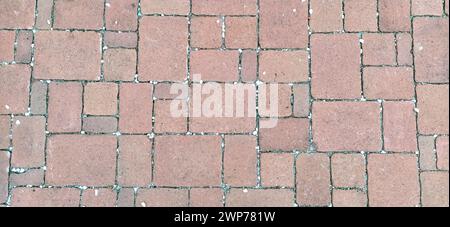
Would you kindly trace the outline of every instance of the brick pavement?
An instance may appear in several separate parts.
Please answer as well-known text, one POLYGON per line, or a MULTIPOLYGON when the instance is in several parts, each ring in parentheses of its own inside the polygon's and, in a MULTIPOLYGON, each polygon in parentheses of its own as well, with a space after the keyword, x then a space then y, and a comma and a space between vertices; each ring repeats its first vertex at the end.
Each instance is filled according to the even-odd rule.
POLYGON ((0 0, 0 206, 285 206, 289 207, 330 206, 449 206, 449 27, 448 22, 449 0, 57 0, 0 0), (221 92, 227 85, 236 91, 245 84, 249 98, 241 102, 254 105, 246 117, 195 116, 195 86, 210 84, 221 92), (187 108, 177 117, 171 116, 173 102, 187 108), (185 85, 189 93, 171 94, 171 87, 185 85), (274 113, 262 107, 275 105, 278 110, 274 113), (277 93, 274 100, 265 94, 269 90, 277 93), (274 119, 277 125, 264 127, 274 119))

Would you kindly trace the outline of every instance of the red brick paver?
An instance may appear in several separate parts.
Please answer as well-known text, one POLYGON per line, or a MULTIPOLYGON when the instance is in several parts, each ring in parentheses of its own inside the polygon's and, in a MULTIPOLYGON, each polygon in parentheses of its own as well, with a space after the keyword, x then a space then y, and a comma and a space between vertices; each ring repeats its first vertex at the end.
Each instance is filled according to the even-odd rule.
POLYGON ((449 140, 449 57, 448 0, 75 0, 0 0, 0 206, 151 207, 191 207, 274 206, 301 207, 448 206, 449 140))

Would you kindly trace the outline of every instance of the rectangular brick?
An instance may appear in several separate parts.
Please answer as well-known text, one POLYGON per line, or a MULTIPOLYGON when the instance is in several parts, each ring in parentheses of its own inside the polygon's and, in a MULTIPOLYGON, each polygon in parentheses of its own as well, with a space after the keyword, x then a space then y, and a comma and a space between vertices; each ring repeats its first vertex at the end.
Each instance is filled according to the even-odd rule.
POLYGON ((420 169, 423 170, 436 170, 437 168, 437 161, 436 163, 437 157, 435 149, 435 143, 436 139, 432 136, 420 136, 418 140, 419 144, 420 156, 420 169))
POLYGON ((397 43, 397 60, 399 65, 411 65, 413 64, 412 51, 412 38, 410 34, 404 33, 399 33, 396 35, 397 43))
POLYGON ((243 189, 231 189, 226 199, 226 206, 229 207, 294 207, 294 194, 291 190, 285 189, 243 189))
POLYGON ((441 16, 443 13, 443 2, 440 0, 413 0, 412 3, 412 14, 416 16, 419 15, 428 15, 441 16))
POLYGON ((312 93, 315 98, 332 98, 336 99, 341 98, 361 98, 360 67, 360 52, 358 36, 353 34, 337 34, 335 35, 313 35, 311 40, 312 50, 312 93), (328 67, 323 67, 325 65, 328 67))
POLYGON ((401 31, 408 31, 411 29, 410 8, 410 0, 379 0, 379 22, 380 30, 384 32, 401 31))
POLYGON ((12 193, 11 206, 16 207, 78 207, 80 198, 80 190, 73 188, 15 188, 12 193))
POLYGON ((222 207, 223 205, 223 197, 224 195, 222 189, 218 188, 205 188, 207 189, 200 188, 190 189, 190 206, 193 207, 222 207))
POLYGON ((52 132, 77 132, 81 131, 82 98, 82 88, 81 84, 72 82, 70 83, 52 83, 49 85, 48 120, 48 130, 52 132))
POLYGON ((259 71, 260 73, 260 79, 266 82, 299 82, 308 81, 309 67, 308 55, 307 52, 301 51, 292 51, 287 52, 275 51, 264 51, 260 53, 259 63, 260 67, 259 71))
POLYGON ((54 28, 68 29, 72 28, 81 29, 101 29, 103 25, 104 0, 79 0, 75 1, 71 0, 59 0, 55 1, 54 8, 54 28))
POLYGON ((294 101, 293 104, 293 113, 295 117, 308 117, 310 112, 310 88, 308 84, 300 84, 298 85, 294 85, 293 88, 294 101))
POLYGON ((414 21, 414 50, 416 73, 416 79, 418 82, 447 83, 449 82, 449 30, 449 24, 448 19, 440 18, 416 18, 414 21))
POLYGON ((26 186, 28 185, 39 186, 44 184, 44 174, 45 174, 43 169, 30 169, 25 172, 26 173, 21 173, 19 174, 15 173, 10 175, 10 184, 14 186, 26 186))
POLYGON ((104 76, 107 81, 132 81, 135 79, 136 71, 136 50, 132 49, 128 50, 124 49, 110 49, 105 51, 104 56, 104 76))
POLYGON ((333 195, 333 207, 366 207, 367 205, 367 195, 363 192, 358 191, 354 190, 334 190, 333 195))
POLYGON ((422 134, 449 134, 449 118, 443 116, 449 116, 449 85, 421 85, 417 87, 417 93, 418 101, 417 105, 419 110, 419 116, 418 120, 419 132, 422 134))
POLYGON ((1 39, 0 46, 0 62, 12 62, 14 59, 14 49, 16 36, 16 32, 14 31, 0 31, 0 41, 1 39))
POLYGON ((161 186, 220 186, 221 182, 221 139, 217 136, 162 136, 155 138, 155 158, 154 181, 156 185, 161 186))
POLYGON ((223 22, 220 17, 193 17, 191 20, 191 44, 193 47, 204 48, 220 48, 222 45, 222 28, 223 22))
POLYGON ((293 187, 295 182, 294 177, 294 163, 295 159, 293 154, 281 153, 263 153, 261 156, 261 181, 262 186, 267 187, 293 187))
POLYGON ((253 17, 227 17, 225 20, 226 31, 225 34, 225 44, 227 48, 256 48, 258 44, 257 37, 257 18, 253 17))
POLYGON ((173 83, 159 83, 155 85, 154 96, 154 97, 158 99, 171 100, 187 100, 189 96, 188 95, 188 87, 181 84, 173 83), (176 89, 181 87, 184 89, 180 90, 176 89))
POLYGON ((442 137, 438 137, 436 141, 437 161, 437 165, 438 169, 443 170, 449 170, 449 137, 447 136, 440 136, 442 137))
POLYGON ((257 11, 257 0, 229 0, 225 1, 219 0, 192 0, 192 10, 194 14, 219 15, 256 15, 257 11))
POLYGON ((377 8, 377 0, 367 0, 363 1, 359 0, 345 0, 344 4, 345 18, 345 30, 354 32, 361 31, 378 31, 377 8))
POLYGON ((180 17, 144 17, 140 22, 139 61, 139 79, 143 81, 155 80, 168 81, 183 81, 186 77, 187 73, 187 57, 188 35, 188 22, 186 18, 180 17))
POLYGON ((87 83, 84 87, 84 100, 83 113, 90 115, 113 115, 117 114, 118 103, 117 98, 118 100, 118 85, 114 83, 87 83))
POLYGON ((124 30, 129 31, 137 29, 137 23, 138 19, 137 12, 138 4, 138 0, 117 0, 115 1, 109 1, 106 6, 105 13, 105 19, 106 29, 111 30, 124 30))
POLYGON ((243 51, 241 59, 241 79, 244 81, 248 82, 252 81, 256 81, 257 77, 257 52, 255 51, 250 51, 246 50, 248 51, 243 51))
POLYGON ((449 172, 425 172, 421 174, 422 192, 422 205, 425 207, 449 207, 449 172))
POLYGON ((420 200, 419 175, 417 167, 417 161, 416 157, 412 155, 394 154, 375 154, 369 155, 368 166, 368 176, 369 204, 374 207, 407 207, 405 206, 414 207, 419 205, 420 200))
MULTIPOLYGON (((164 132, 180 133, 187 132, 187 127, 188 121, 187 115, 189 111, 185 110, 183 116, 174 116, 172 112, 171 113, 171 108, 180 107, 171 101, 165 101, 159 100, 155 102, 155 132, 159 133, 164 132)), ((180 100, 180 102, 184 102, 185 107, 187 105, 187 100, 180 100)))
POLYGON ((152 95, 152 86, 148 84, 120 84, 120 113, 119 128, 121 132, 130 133, 147 133, 151 131, 152 125, 152 108, 153 104, 152 95))
POLYGON ((18 31, 16 39, 16 46, 15 61, 21 63, 30 63, 32 59, 32 50, 33 32, 31 31, 18 31))
POLYGON ((309 140, 309 123, 307 119, 291 118, 286 119, 278 119, 277 125, 273 128, 260 128, 260 145, 262 150, 266 151, 270 151, 283 150, 281 151, 305 150, 308 148, 309 140), (288 131, 291 133, 286 134, 288 131))
POLYGON ((414 103, 410 102, 386 102, 383 106, 384 111, 383 111, 384 141, 386 150, 390 151, 401 152, 405 151, 414 152, 418 150, 417 144, 416 115, 414 111, 414 103))
POLYGON ((114 207, 116 202, 117 193, 114 191, 110 189, 90 189, 83 191, 81 202, 81 206, 84 207, 114 207))
POLYGON ((31 97, 30 102, 31 113, 36 114, 46 114, 47 112, 47 98, 48 86, 46 82, 36 81, 35 80, 32 84, 31 91, 31 97))
POLYGON ((107 47, 116 48, 136 48, 137 46, 137 34, 133 32, 105 32, 104 38, 105 44, 107 47))
POLYGON ((190 8, 190 1, 188 0, 141 0, 141 8, 143 13, 148 14, 176 14, 185 15, 189 14, 190 8))
POLYGON ((342 31, 343 27, 343 22, 342 1, 340 0, 311 0, 310 3, 311 24, 311 28, 313 32, 331 32, 342 31))
POLYGON ((365 161, 365 157, 360 154, 334 154, 331 159, 332 175, 333 185, 334 187, 349 188, 363 188, 365 185, 366 171, 365 173, 366 166, 365 161))
POLYGON ((20 167, 24 168, 39 167, 43 166, 45 162, 45 149, 46 135, 45 133, 46 121, 44 117, 34 116, 32 117, 15 117, 13 120, 13 126, 12 130, 14 153, 13 151, 11 162, 13 167, 20 167))
POLYGON ((189 202, 188 191, 186 190, 170 189, 166 189, 160 188, 162 189, 147 189, 138 191, 136 201, 136 206, 141 207, 187 207, 189 202))
POLYGON ((203 50, 199 51, 195 51, 191 53, 191 75, 200 75, 203 81, 213 81, 228 82, 237 81, 239 77, 238 73, 239 53, 238 51, 232 51, 210 50, 203 50))
POLYGON ((265 0, 260 2, 260 40, 262 48, 306 48, 308 41, 308 25, 307 21, 308 15, 308 1, 287 0, 283 0, 283 4, 280 4, 279 0, 265 0))
POLYGON ((10 164, 9 166, 10 160, 10 153, 4 151, 0 151, 0 203, 3 203, 7 201, 9 192, 8 190, 9 174, 10 164))
POLYGON ((0 97, 2 97, 0 100, 0 114, 12 114, 25 113, 27 110, 29 102, 29 91, 31 72, 29 65, 9 65, 3 66, 3 64, 0 68, 0 97))
POLYGON ((371 33, 363 34, 362 39, 364 40, 363 47, 363 61, 364 65, 395 65, 396 63, 395 35, 393 34, 387 34, 371 33))
POLYGON ((48 141, 47 162, 46 183, 53 185, 71 185, 94 186, 109 186, 114 185, 116 172, 116 149, 117 145, 116 138, 112 136, 96 136, 74 135, 57 135, 49 137, 48 141))
POLYGON ((319 151, 378 151, 382 149, 381 136, 380 104, 373 102, 318 102, 313 105, 313 137, 319 151))
POLYGON ((52 25, 52 18, 53 4, 54 0, 39 0, 37 6, 38 14, 36 18, 36 27, 40 29, 50 29, 52 25))
POLYGON ((116 117, 85 117, 87 118, 83 118, 83 131, 93 133, 112 133, 117 132, 117 121, 118 121, 116 117))
POLYGON ((152 176, 152 160, 151 156, 152 148, 152 141, 146 136, 121 136, 119 139, 119 151, 120 151, 118 163, 118 181, 121 186, 135 186, 145 187, 150 185, 152 176))
POLYGON ((363 72, 364 88, 364 94, 366 98, 373 99, 414 99, 415 93, 413 73, 413 69, 408 67, 366 67, 363 72))
POLYGON ((13 1, 7 0, 0 0, 0 5, 3 5, 0 8, 0 29, 31 29, 34 23, 35 9, 35 0, 17 0, 13 1))
POLYGON ((330 161, 329 157, 325 154, 301 154, 297 160, 297 203, 301 206, 328 206, 331 202, 331 197, 330 166, 330 161))
POLYGON ((39 79, 53 79, 76 80, 98 80, 101 74, 100 69, 101 54, 100 39, 100 34, 92 32, 77 32, 55 31, 40 31, 36 33, 35 44, 35 59, 34 78, 39 79))
POLYGON ((9 139, 10 131, 10 124, 11 126, 10 117, 8 116, 0 116, 0 149, 8 149, 10 145, 10 137, 9 139))
POLYGON ((257 142, 257 138, 252 136, 226 136, 225 139, 224 162, 224 179, 225 183, 231 186, 255 186, 257 181, 257 154, 256 150, 257 142))
POLYGON ((119 191, 117 201, 117 207, 134 207, 135 195, 134 189, 130 188, 123 188, 119 191))

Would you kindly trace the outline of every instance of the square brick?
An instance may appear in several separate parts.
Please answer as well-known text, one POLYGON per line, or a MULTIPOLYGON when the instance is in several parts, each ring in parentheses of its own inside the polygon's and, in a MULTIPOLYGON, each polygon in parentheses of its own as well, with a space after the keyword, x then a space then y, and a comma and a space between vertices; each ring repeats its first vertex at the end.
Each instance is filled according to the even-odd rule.
POLYGON ((10 153, 4 151, 0 151, 0 203, 3 203, 7 201, 9 193, 8 186, 9 178, 9 174, 10 164, 9 166, 10 160, 10 153))
POLYGON ((8 149, 10 145, 10 137, 9 139, 10 131, 10 124, 11 126, 10 117, 8 116, 0 116, 0 149, 8 149))
POLYGON ((312 48, 312 93, 315 98, 332 98, 336 99, 343 98, 361 98, 361 92, 360 51, 358 37, 359 36, 352 34, 338 34, 334 35, 313 35, 311 42, 312 48), (325 65, 328 67, 323 67, 325 65))
POLYGON ((104 76, 107 81, 132 81, 135 79, 136 71, 136 50, 132 49, 126 50, 128 49, 109 49, 105 51, 104 62, 104 76))
POLYGON ((225 44, 227 48, 256 48, 258 43, 257 42, 257 17, 227 17, 225 20, 226 31, 225 34, 225 44))
POLYGON ((82 85, 79 83, 71 82, 69 83, 51 83, 49 86, 48 113, 48 130, 51 132, 77 132, 81 131, 82 98, 82 85))
POLYGON ((401 31, 408 31, 411 29, 410 8, 410 0, 379 0, 378 6, 379 8, 379 22, 380 30, 384 32, 401 31))
POLYGON ((17 0, 13 1, 7 0, 0 0, 0 5, 3 7, 0 7, 0 29, 31 29, 34 23, 35 9, 35 0, 17 0))
POLYGON ((45 82, 37 81, 32 82, 31 95, 30 103, 31 113, 36 114, 45 114, 47 111, 47 102, 48 84, 45 82))
POLYGON ((256 51, 247 50, 242 52, 241 57, 241 78, 243 81, 250 82, 256 81, 257 77, 257 67, 258 69, 257 63, 257 59, 258 59, 256 51))
MULTIPOLYGON (((180 105, 175 105, 175 103, 171 101, 165 101, 159 100, 155 102, 155 132, 159 133, 162 132, 167 132, 178 133, 187 132, 187 122, 188 118, 187 117, 188 111, 186 110, 182 116, 174 116, 170 109, 175 108, 180 108, 180 105)), ((180 101, 185 103, 185 106, 187 106, 187 100, 180 101)))
POLYGON ((193 17, 191 23, 191 44, 193 47, 204 48, 220 48, 222 45, 222 26, 223 20, 219 17, 193 17))
POLYGON ((87 83, 84 88, 84 114, 93 115, 115 115, 117 112, 118 87, 118 85, 114 83, 87 83))
MULTIPOLYGON (((17 33, 16 42, 16 51, 14 60, 17 62, 22 63, 30 63, 32 59, 32 46, 33 38, 34 36, 32 31, 20 31, 17 33)), ((0 31, 0 35, 1 37, 1 33, 0 31)))
POLYGON ((226 199, 226 206, 229 207, 294 207, 294 194, 291 190, 285 189, 265 189, 261 190, 255 189, 231 189, 226 199))
POLYGON ((313 32, 331 32, 342 31, 343 27, 343 18, 342 5, 343 5, 341 0, 311 0, 310 3, 311 24, 311 28, 313 32))
POLYGON ((449 82, 449 30, 449 24, 448 19, 440 18, 427 18, 416 18, 414 21, 414 50, 416 73, 416 79, 418 82, 447 83, 449 82))
POLYGON ((333 195, 333 207, 366 207, 367 205, 367 195, 363 192, 358 191, 354 190, 334 190, 333 195))
POLYGON ((48 140, 47 163, 48 166, 46 174, 47 183, 51 185, 73 185, 96 186, 105 186, 114 185, 116 172, 116 149, 117 145, 116 138, 112 136, 96 136, 74 135, 53 135, 48 140))
POLYGON ((345 0, 345 5, 344 3, 345 9, 345 30, 353 32, 362 31, 378 31, 377 8, 377 0, 367 0, 363 1, 359 0, 345 0))
POLYGON ((191 53, 191 75, 196 75, 194 74, 200 75, 203 81, 222 81, 226 82, 237 81, 239 76, 238 73, 239 55, 239 51, 232 51, 210 50, 201 50, 199 51, 195 51, 191 53))
POLYGON ((437 164, 436 159, 437 161, 437 155, 435 150, 435 146, 436 138, 433 136, 419 136, 418 141, 419 148, 420 152, 420 169, 423 170, 436 170, 437 168, 437 164))
POLYGON ((162 136, 155 139, 155 158, 154 181, 156 185, 161 186, 219 186, 221 182, 221 140, 219 136, 162 136))
POLYGON ((383 115, 384 137, 384 141, 386 150, 390 151, 401 152, 405 151, 414 152, 418 150, 417 144, 416 115, 414 111, 414 103, 410 102, 386 102, 383 106, 383 115))
POLYGON ((293 104, 293 113, 295 117, 308 117, 310 113, 310 88, 308 84, 300 84, 298 85, 294 85, 293 88, 294 101, 293 104))
POLYGON ((13 143, 14 151, 12 155, 11 161, 12 167, 20 167, 24 168, 39 167, 43 166, 45 162, 45 150, 46 136, 45 131, 46 121, 44 117, 35 116, 31 117, 18 117, 14 118, 12 133, 13 137, 13 143))
POLYGON ((397 47, 397 61, 399 65, 411 65, 413 64, 413 60, 412 53, 413 52, 412 47, 412 38, 410 34, 404 33, 398 33, 397 35, 396 33, 397 47))
POLYGON ((81 203, 82 208, 83 207, 114 207, 116 202, 117 193, 114 191, 110 189, 91 189, 83 191, 81 203))
POLYGON ((37 6, 38 14, 36 18, 36 28, 43 29, 50 29, 52 25, 52 18, 53 4, 54 0, 39 0, 37 6))
POLYGON ((421 85, 417 87, 417 91, 419 115, 418 121, 419 131, 422 134, 449 134, 449 118, 444 116, 449 116, 449 85, 421 85))
POLYGON ((195 188, 190 190, 190 206, 193 207, 222 207, 223 205, 223 191, 219 188, 213 188, 209 189, 209 188, 205 189, 201 188, 195 188))
POLYGON ((363 54, 364 58, 363 59, 364 65, 396 65, 396 57, 395 38, 394 34, 387 34, 369 33, 362 36, 364 41, 363 46, 363 54))
POLYGON ((188 190, 168 189, 160 188, 162 189, 150 189, 142 190, 138 191, 136 201, 136 206, 143 207, 188 207, 189 199, 188 190))
POLYGON ((73 188, 16 188, 12 191, 11 206, 16 207, 78 207, 80 199, 80 190, 73 188))
POLYGON ((443 170, 449 170, 449 137, 447 136, 442 136, 438 138, 437 138, 436 142, 437 158, 437 165, 438 169, 443 170))
POLYGON ((120 113, 119 128, 121 132, 126 133, 147 133, 151 131, 152 125, 152 111, 153 105, 152 92, 153 90, 151 84, 120 84, 120 113))
POLYGON ((260 117, 285 117, 292 116, 292 108, 291 104, 292 96, 292 89, 290 85, 286 84, 264 84, 259 87, 259 94, 258 99, 259 103, 258 107, 260 117), (272 100, 277 97, 279 98, 276 100, 272 100), (272 111, 277 110, 276 113, 272 111))
POLYGON ((278 119, 277 124, 274 128, 260 128, 260 145, 262 150, 267 151, 275 151, 279 150, 283 151, 304 150, 308 149, 309 139, 309 135, 308 131, 309 127, 309 123, 307 119, 291 118, 285 119, 278 119), (287 134, 284 132, 290 132, 287 134))
POLYGON ((119 139, 119 151, 120 149, 118 164, 119 165, 118 172, 118 181, 121 186, 130 186, 128 187, 136 186, 145 187, 151 184, 152 170, 152 165, 151 167, 152 160, 151 156, 152 148, 152 141, 146 136, 121 136, 119 139))
POLYGON ((256 15, 257 11, 257 0, 229 0, 225 1, 219 0, 192 0, 192 10, 194 14, 218 15, 256 15))
POLYGON ((26 113, 29 103, 29 98, 28 96, 30 83, 31 71, 29 66, 25 65, 7 65, 5 66, 0 66, 0 97, 2 97, 0 100, 0 114, 22 113, 26 113))
POLYGON ((380 110, 380 104, 373 102, 318 102, 313 105, 313 138, 317 145, 319 151, 377 151, 381 150, 381 133, 380 110))
POLYGON ((413 0, 412 3, 412 14, 415 15, 428 15, 441 16, 443 13, 443 9, 442 4, 443 6, 442 0, 413 0))
POLYGON ((278 0, 265 0, 260 2, 260 40, 262 48, 303 48, 307 47, 308 39, 308 25, 307 21, 308 15, 308 1, 284 0, 282 5, 278 0))
POLYGON ((364 88, 364 94, 366 98, 373 99, 414 99, 415 91, 413 73, 413 69, 408 67, 365 67, 363 72, 364 88))
POLYGON ((297 203, 301 206, 328 206, 331 202, 331 197, 330 166, 330 161, 329 157, 325 154, 301 154, 297 160, 297 203))
POLYGON ((259 71, 260 73, 260 79, 267 82, 299 82, 308 81, 309 67, 308 55, 307 52, 301 51, 291 51, 287 52, 277 51, 264 51, 260 53, 259 63, 260 67, 259 71))
POLYGON ((137 33, 131 32, 105 32, 104 37, 105 44, 107 47, 116 48, 136 48, 137 46, 137 33))
POLYGON ((137 29, 137 23, 138 19, 137 14, 138 0, 124 0, 114 1, 108 0, 105 11, 105 17, 106 29, 111 30, 122 30, 131 31, 137 29))
POLYGON ((425 207, 449 207, 449 172, 425 172, 421 174, 422 192, 422 205, 425 207))
POLYGON ((333 186, 343 188, 363 188, 365 185, 365 159, 363 155, 359 154, 334 154, 331 159, 332 173, 333 186))
POLYGON ((16 34, 15 31, 0 31, 0 41, 1 39, 0 46, 0 62, 12 62, 14 59, 14 50, 16 34))
POLYGON ((257 142, 257 138, 252 136, 226 136, 225 139, 224 162, 224 179, 225 183, 231 186, 255 186, 257 181, 257 154, 256 150, 257 142))
POLYGON ((276 186, 285 187, 294 187, 294 159, 295 159, 293 154, 275 153, 265 153, 261 155, 261 177, 262 185, 266 187, 278 187, 276 186))
POLYGON ((75 1, 71 0, 59 0, 55 1, 54 8, 54 27, 64 29, 101 29, 103 26, 104 0, 79 0, 75 1))
POLYGON ((189 13, 190 9, 190 0, 141 0, 141 8, 143 13, 146 14, 175 14, 186 15, 189 13))
POLYGON ((100 63, 101 59, 100 34, 92 32, 76 32, 54 31, 40 31, 36 33, 36 39, 34 78, 39 79, 53 79, 76 80, 98 80, 100 76, 100 63))
POLYGON ((399 154, 375 154, 369 155, 368 166, 368 177, 369 202, 370 206, 379 207, 414 207, 419 205, 420 200, 419 175, 417 167, 417 160, 416 156, 399 154))
POLYGON ((187 18, 179 17, 145 17, 140 21, 139 58, 139 79, 142 81, 156 80, 165 81, 183 81, 187 76, 187 58, 188 36, 188 23, 187 18))
POLYGON ((117 132, 117 121, 118 121, 116 117, 85 117, 87 118, 83 118, 83 131, 93 133, 112 133, 117 132))

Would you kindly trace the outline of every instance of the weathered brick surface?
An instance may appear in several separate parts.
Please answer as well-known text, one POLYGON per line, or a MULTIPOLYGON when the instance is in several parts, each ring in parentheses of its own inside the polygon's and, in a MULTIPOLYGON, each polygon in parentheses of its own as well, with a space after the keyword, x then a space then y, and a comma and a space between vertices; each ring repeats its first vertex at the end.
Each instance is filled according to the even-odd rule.
POLYGON ((311 27, 314 32, 332 32, 341 31, 343 26, 343 21, 342 2, 339 0, 310 0, 311 27))
POLYGON ((306 150, 308 146, 308 141, 309 137, 308 132, 309 124, 306 119, 292 118, 286 119, 278 119, 277 124, 274 128, 265 128, 260 130, 260 145, 262 150, 269 151, 281 150, 285 151, 302 150, 306 150), (291 132, 288 135, 283 133, 287 131, 291 132))
POLYGON ((9 138, 11 125, 10 118, 9 116, 0 116, 0 149, 7 149, 10 145, 10 138, 9 138))
POLYGON ((278 51, 265 51, 260 54, 260 59, 259 63, 260 67, 260 79, 266 82, 300 82, 308 80, 308 71, 309 69, 307 53, 303 51, 284 52, 278 51))
POLYGON ((228 17, 225 22, 226 30, 225 45, 229 48, 257 48, 257 18, 253 17, 228 17))
POLYGON ((115 115, 117 112, 117 100, 118 88, 117 84, 111 83, 89 83, 84 86, 84 114, 93 115, 115 115))
POLYGON ((188 194, 188 190, 168 189, 147 189, 138 191, 136 201, 136 206, 141 207, 184 207, 188 206, 189 201, 188 194))
POLYGON ((408 31, 411 29, 410 8, 410 0, 380 0, 378 4, 379 12, 379 22, 380 30, 385 32, 400 31, 408 31))
POLYGON ((301 206, 328 206, 331 202, 331 194, 330 190, 331 186, 330 177, 330 162, 329 157, 325 154, 301 154, 297 160, 297 203, 301 206))
POLYGON ((399 65, 412 65, 413 61, 412 54, 413 50, 412 49, 412 37, 410 34, 404 33, 398 33, 396 37, 397 41, 397 60, 399 65))
POLYGON ((48 114, 48 130, 52 132, 76 132, 81 131, 81 124, 82 102, 82 86, 80 83, 73 82, 69 83, 52 83, 49 85, 48 114))
POLYGON ((415 94, 414 90, 414 86, 413 69, 406 67, 369 67, 364 69, 363 73, 364 87, 364 93, 365 97, 372 99, 413 99, 415 94))
POLYGON ((400 152, 404 151, 408 152, 413 152, 417 151, 417 146, 416 115, 414 111, 414 103, 408 102, 386 102, 383 106, 383 115, 384 137, 384 141, 386 150, 400 152))
POLYGON ((235 186, 252 186, 256 185, 257 179, 257 154, 256 150, 257 142, 257 138, 250 136, 226 136, 225 139, 224 162, 224 180, 228 185, 235 186))
POLYGON ((45 114, 47 111, 47 102, 48 84, 44 82, 40 81, 36 81, 32 83, 30 104, 31 112, 31 113, 36 114, 45 114))
POLYGON ((418 122, 419 132, 423 134, 449 134, 449 118, 444 116, 449 116, 449 85, 421 85, 417 87, 418 106, 419 112, 418 122))
POLYGON ((2 97, 0 100, 0 114, 11 114, 22 113, 26 112, 28 105, 29 100, 28 99, 29 86, 31 73, 30 67, 26 65, 8 65, 4 66, 0 66, 0 97, 2 97))
POLYGON ((5 203, 8 197, 8 186, 9 178, 8 180, 9 174, 9 170, 10 166, 9 164, 10 158, 10 154, 6 152, 2 151, 0 151, 0 203, 5 203))
POLYGON ((356 0, 345 0, 345 30, 350 31, 378 31, 377 18, 377 0, 368 0, 364 1, 356 0))
POLYGON ((10 62, 14 60, 14 48, 15 36, 15 32, 13 31, 0 31, 0 41, 1 39, 0 46, 0 62, 10 62))
POLYGON ((54 8, 54 25, 56 28, 69 29, 67 28, 88 29, 101 29, 103 26, 103 22, 104 0, 79 0, 75 1, 71 0, 59 0, 55 1, 54 8))
POLYGON ((267 189, 263 190, 253 189, 244 190, 240 189, 232 189, 227 196, 226 205, 228 207, 244 207, 248 206, 263 207, 290 207, 294 206, 294 193, 290 190, 285 189, 279 190, 267 189))
POLYGON ((112 133, 117 131, 117 119, 114 117, 85 117, 87 118, 83 118, 83 126, 82 130, 86 132, 99 133, 112 133))
POLYGON ((449 172, 425 172, 421 174, 422 194, 422 200, 423 206, 428 207, 449 207, 449 172))
POLYGON ((136 133, 147 133, 151 131, 152 123, 152 108, 153 104, 152 99, 152 87, 148 84, 120 84, 120 95, 119 99, 120 101, 120 113, 119 128, 121 132, 136 133))
POLYGON ((12 155, 11 163, 13 167, 20 167, 24 168, 36 167, 40 167, 44 165, 45 153, 45 118, 37 116, 35 117, 17 117, 13 119, 13 125, 12 129, 13 143, 14 151, 12 155))
POLYGON ((415 15, 432 15, 439 16, 443 14, 442 0, 413 0, 412 3, 412 14, 415 15))
POLYGON ((19 0, 15 1, 3 0, 0 3, 1 7, 0 8, 0 28, 13 29, 27 29, 32 28, 34 21, 35 0, 19 0))
POLYGON ((367 195, 363 192, 358 191, 354 190, 334 190, 333 193, 333 207, 366 207, 367 205, 367 195))
POLYGON ((89 189, 84 191, 83 191, 81 203, 81 206, 86 207, 111 207, 115 206, 116 199, 117 193, 114 191, 110 189, 89 189))
POLYGON ((39 0, 37 6, 38 14, 36 18, 36 27, 42 29, 47 29, 51 28, 52 21, 53 1, 54 0, 39 0))
POLYGON ((363 155, 357 154, 336 154, 332 156, 331 160, 333 187, 349 188, 363 188, 365 184, 365 159, 363 155))
POLYGON ((117 0, 115 1, 107 1, 105 13, 105 18, 106 28, 109 30, 124 30, 128 31, 137 29, 137 14, 138 0, 117 0))
POLYGON ((138 186, 145 187, 150 185, 152 176, 151 155, 152 150, 151 145, 151 141, 148 137, 144 136, 121 136, 119 139, 119 149, 120 153, 118 159, 118 181, 120 185, 125 186, 138 186))
POLYGON ((79 206, 80 191, 78 189, 70 188, 53 189, 47 188, 39 189, 41 188, 17 188, 12 191, 11 205, 14 207, 72 207, 79 206))
POLYGON ((362 37, 364 41, 363 46, 363 57, 364 55, 363 61, 365 65, 395 65, 396 63, 395 35, 390 33, 386 34, 380 34, 370 33, 368 34, 364 34, 362 37))
POLYGON ((104 37, 106 46, 110 47, 135 48, 137 45, 137 34, 132 32, 125 32, 121 33, 117 32, 106 32, 104 37))
POLYGON ((436 139, 432 136, 420 136, 418 139, 419 148, 420 152, 420 166, 421 170, 436 170, 437 168, 437 162, 436 164, 437 155, 435 151, 435 145, 436 139))
POLYGON ((223 191, 220 189, 215 188, 211 189, 195 188, 197 189, 191 189, 190 192, 190 206, 195 207, 222 207, 223 205, 223 191))
POLYGON ((206 48, 220 48, 222 45, 222 28, 223 22, 220 17, 193 17, 191 23, 191 40, 192 38, 191 44, 193 47, 206 48))
POLYGON ((257 0, 230 0, 226 1, 216 0, 192 0, 192 10, 194 14, 221 15, 256 15, 257 5, 257 0))
POLYGON ((200 75, 203 81, 225 81, 223 82, 238 81, 238 75, 239 51, 231 51, 209 50, 201 50, 199 51, 194 51, 191 55, 191 71, 193 75, 200 75))
POLYGON ((449 170, 449 137, 447 136, 442 136, 438 138, 437 138, 436 142, 437 156, 437 165, 438 169, 445 170, 449 170))
POLYGON ((131 49, 110 49, 105 51, 104 58, 104 76, 106 80, 111 81, 132 81, 135 79, 136 71, 136 51, 131 49))
POLYGON ((293 187, 294 183, 294 155, 290 154, 265 153, 261 155, 261 177, 262 185, 268 187, 274 187, 278 186, 285 187, 293 187))
POLYGON ((190 9, 190 4, 189 0, 142 0, 141 3, 141 8, 144 14, 175 14, 186 15, 189 13, 190 9))
POLYGON ((32 31, 19 31, 17 34, 16 41, 16 45, 15 56, 14 60, 17 62, 22 63, 29 63, 31 62, 32 54, 32 45, 33 35, 32 31))
POLYGON ((25 186, 29 185, 38 186, 42 185, 44 182, 44 170, 40 169, 30 169, 24 173, 15 174, 11 174, 10 177, 10 184, 14 186, 25 186))

